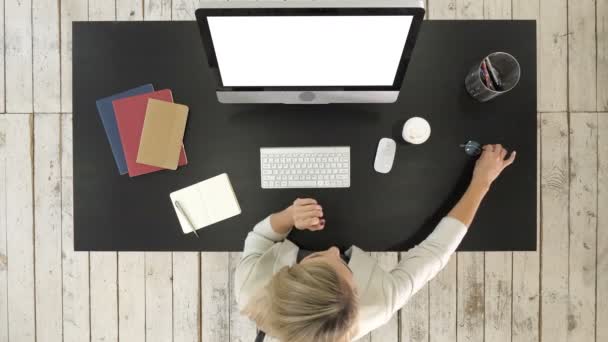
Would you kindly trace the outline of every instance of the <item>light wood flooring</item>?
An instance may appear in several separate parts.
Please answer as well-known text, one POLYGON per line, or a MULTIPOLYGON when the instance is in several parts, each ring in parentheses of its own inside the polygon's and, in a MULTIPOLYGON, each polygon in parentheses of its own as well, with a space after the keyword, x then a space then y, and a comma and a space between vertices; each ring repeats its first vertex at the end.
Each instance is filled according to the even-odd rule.
MULTIPOLYGON (((231 290, 232 275, 240 253, 73 252, 71 122, 72 118, 71 29, 72 20, 192 20, 197 0, 0 0, 0 38, 0 123, 0 342, 84 342, 253 341, 255 327, 238 314, 231 290)), ((575 342, 608 341, 608 0, 427 0, 429 19, 536 19, 538 32, 538 111, 539 244, 537 252, 496 252, 458 253, 436 279, 422 289, 408 305, 385 326, 368 335, 364 341, 402 341, 575 342)), ((398 253, 373 253, 386 266, 394 265, 399 259, 398 253)))

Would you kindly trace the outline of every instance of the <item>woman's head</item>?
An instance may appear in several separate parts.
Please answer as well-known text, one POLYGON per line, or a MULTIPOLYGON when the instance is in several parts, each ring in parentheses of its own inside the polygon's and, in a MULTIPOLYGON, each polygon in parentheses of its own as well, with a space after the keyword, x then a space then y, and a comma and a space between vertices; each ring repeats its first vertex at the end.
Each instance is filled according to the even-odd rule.
POLYGON ((333 247, 326 251, 315 253, 303 259, 301 263, 289 268, 285 267, 276 274, 262 294, 250 302, 244 311, 266 332, 284 341, 295 342, 306 342, 310 341, 327 342, 337 342, 346 341, 353 337, 358 313, 358 303, 352 273, 346 264, 341 260, 338 248, 333 247))

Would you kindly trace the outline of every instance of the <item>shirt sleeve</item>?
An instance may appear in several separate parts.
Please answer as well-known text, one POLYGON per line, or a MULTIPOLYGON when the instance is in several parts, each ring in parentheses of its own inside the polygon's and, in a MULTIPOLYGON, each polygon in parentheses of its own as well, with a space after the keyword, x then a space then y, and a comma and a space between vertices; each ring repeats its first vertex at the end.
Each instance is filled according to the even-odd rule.
POLYGON ((280 243, 285 240, 289 232, 284 234, 280 234, 274 231, 270 223, 270 215, 263 220, 256 224, 252 231, 248 233, 244 245, 243 253, 235 274, 235 291, 237 303, 240 303, 240 297, 241 291, 254 271, 261 257, 271 250, 275 244, 280 243))
POLYGON ((270 221, 270 215, 263 220, 259 222, 247 236, 245 241, 242 259, 244 259, 250 256, 260 255, 272 247, 276 243, 284 240, 288 236, 289 232, 282 234, 275 232, 272 228, 270 221))
POLYGON ((465 235, 468 228, 462 222, 452 217, 446 216, 440 222, 433 232, 421 243, 404 254, 403 258, 397 266, 389 272, 383 288, 387 302, 387 309, 389 317, 402 307, 421 288, 441 271, 446 265, 465 235))

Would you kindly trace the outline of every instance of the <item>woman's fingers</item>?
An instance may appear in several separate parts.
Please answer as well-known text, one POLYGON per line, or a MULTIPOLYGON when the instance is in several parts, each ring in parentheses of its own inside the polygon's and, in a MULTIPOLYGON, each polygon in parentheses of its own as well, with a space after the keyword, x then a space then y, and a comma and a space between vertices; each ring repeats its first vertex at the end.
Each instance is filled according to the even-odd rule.
POLYGON ((311 226, 310 225, 309 230, 314 231, 320 230, 324 229, 325 225, 325 220, 323 219, 321 219, 319 223, 311 226))
POLYGON ((503 168, 505 168, 513 163, 515 159, 516 155, 516 151, 512 151, 508 159, 504 161, 503 166, 503 168))
POLYGON ((295 218, 296 222, 300 222, 304 224, 308 221, 306 220, 315 219, 319 219, 323 218, 323 213, 320 213, 316 212, 316 213, 301 215, 296 216, 295 218))
POLYGON ((304 198, 302 199, 298 198, 294 201, 294 205, 299 206, 309 205, 313 204, 317 204, 317 202, 315 199, 309 198, 304 198))
POLYGON ((301 220, 302 226, 307 227, 311 227, 320 224, 320 219, 316 217, 310 217, 301 220))
POLYGON ((322 210, 322 206, 318 205, 311 205, 313 204, 309 205, 302 206, 298 208, 298 212, 304 213, 313 211, 322 210))
POLYGON ((293 213, 292 213, 295 225, 298 229, 320 230, 324 228, 325 222, 323 218, 323 209, 317 202, 317 201, 311 198, 297 198, 293 204, 293 213))
POLYGON ((320 218, 319 223, 317 225, 313 226, 318 229, 323 229, 325 227, 326 221, 324 218, 320 218))
POLYGON ((502 148, 499 153, 501 160, 505 160, 503 159, 505 158, 507 154, 507 150, 503 148, 502 148))
POLYGON ((297 207, 295 211, 295 215, 298 216, 306 216, 308 215, 312 216, 316 215, 320 213, 322 217, 322 212, 323 210, 321 206, 317 205, 307 205, 305 206, 297 207))

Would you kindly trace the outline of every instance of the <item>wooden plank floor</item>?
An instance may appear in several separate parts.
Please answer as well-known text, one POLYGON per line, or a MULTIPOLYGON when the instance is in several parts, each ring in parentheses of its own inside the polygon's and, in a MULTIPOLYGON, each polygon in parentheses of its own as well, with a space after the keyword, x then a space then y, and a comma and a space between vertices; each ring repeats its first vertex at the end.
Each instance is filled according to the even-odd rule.
MULTIPOLYGON (((239 315, 232 292, 233 271, 241 253, 73 252, 71 21, 76 20, 193 20, 198 0, 5 0, 0 8, 0 146, 0 342, 166 341, 253 341, 254 325, 239 315)), ((608 341, 608 0, 427 0, 427 19, 537 19, 538 57, 538 248, 538 252, 459 253, 436 278, 421 290, 387 325, 367 335, 363 341, 493 341, 531 342, 536 341, 608 341)), ((399 261, 399 253, 372 253, 383 265, 389 267, 399 261)))

